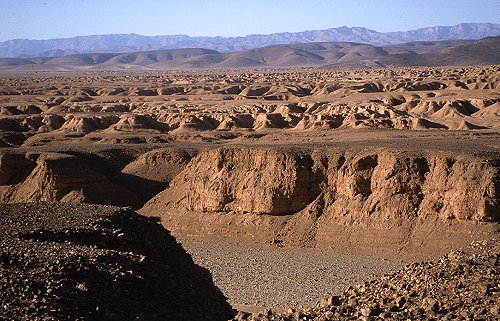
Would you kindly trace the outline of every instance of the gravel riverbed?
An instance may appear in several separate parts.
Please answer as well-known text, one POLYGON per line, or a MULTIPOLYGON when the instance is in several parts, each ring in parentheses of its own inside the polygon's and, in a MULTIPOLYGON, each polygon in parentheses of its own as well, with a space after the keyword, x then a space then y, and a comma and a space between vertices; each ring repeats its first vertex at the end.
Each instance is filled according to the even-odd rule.
POLYGON ((292 307, 309 306, 313 305, 329 294, 340 294, 350 286, 372 279, 378 276, 399 270, 404 266, 406 262, 357 256, 343 256, 306 249, 255 248, 238 245, 188 241, 182 241, 182 245, 192 256, 195 263, 207 268, 212 274, 215 283, 228 298, 230 303, 235 307, 248 306, 280 308, 284 309, 292 307))

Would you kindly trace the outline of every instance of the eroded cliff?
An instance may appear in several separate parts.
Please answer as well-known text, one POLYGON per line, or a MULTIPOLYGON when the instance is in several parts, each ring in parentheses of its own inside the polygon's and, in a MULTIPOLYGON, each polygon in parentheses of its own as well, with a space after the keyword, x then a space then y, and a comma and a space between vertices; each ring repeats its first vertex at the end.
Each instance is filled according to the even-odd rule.
POLYGON ((120 150, 108 150, 92 152, 59 151, 53 152, 5 152, 0 154, 0 203, 11 203, 45 201, 77 202, 137 207, 168 186, 169 181, 182 169, 192 156, 186 151, 179 151, 175 149, 163 148, 147 152, 132 152, 132 155, 126 155, 120 150))
POLYGON ((34 152, 11 151, 0 154, 0 203, 44 201, 79 202, 141 207, 140 214, 162 217, 163 224, 179 238, 217 239, 222 241, 310 247, 352 251, 357 248, 365 252, 371 249, 387 249, 394 250, 415 248, 439 254, 455 245, 493 236, 500 217, 499 203, 500 185, 500 156, 495 150, 471 153, 463 146, 455 143, 448 148, 434 141, 432 148, 420 150, 420 145, 429 140, 414 141, 407 147, 403 136, 395 146, 383 141, 330 144, 262 144, 230 145, 200 149, 195 146, 172 146, 148 150, 140 149, 111 149, 80 151, 59 150, 34 152))
POLYGON ((192 159, 185 169, 171 181, 170 187, 153 198, 140 210, 143 214, 163 217, 164 224, 181 235, 190 236, 240 239, 249 238, 256 242, 324 247, 341 246, 351 243, 371 245, 372 240, 384 246, 424 245, 437 238, 446 242, 446 238, 464 233, 479 233, 487 226, 494 226, 483 222, 498 222, 500 216, 498 195, 500 190, 498 158, 475 157, 462 154, 389 151, 372 149, 342 151, 331 148, 319 148, 301 151, 261 147, 235 147, 209 150, 192 159))

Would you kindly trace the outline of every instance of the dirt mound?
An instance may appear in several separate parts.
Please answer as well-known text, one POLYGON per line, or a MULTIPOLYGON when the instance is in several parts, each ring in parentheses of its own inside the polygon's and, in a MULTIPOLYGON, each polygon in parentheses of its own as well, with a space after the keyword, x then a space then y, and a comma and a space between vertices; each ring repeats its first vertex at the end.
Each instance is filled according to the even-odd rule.
POLYGON ((0 205, 0 272, 2 276, 0 283, 0 319, 22 319, 67 320, 226 320, 234 315, 223 294, 216 288, 208 271, 194 264, 191 258, 167 231, 155 222, 127 210, 100 206, 51 203, 33 203, 35 204, 0 205))
POLYGON ((169 129, 168 125, 159 122, 155 119, 151 117, 144 115, 131 115, 127 114, 127 115, 122 116, 118 122, 110 127, 108 130, 123 131, 135 131, 152 131, 159 132, 166 131, 169 129))
POLYGON ((240 96, 247 97, 257 97, 262 96, 268 92, 271 88, 270 86, 249 86, 251 87, 244 88, 239 94, 240 96))
POLYGON ((187 72, 155 73, 148 76, 140 73, 118 74, 99 72, 88 74, 67 74, 59 76, 41 77, 32 75, 20 76, 7 76, 0 78, 1 95, 0 110, 0 132, 10 136, 22 133, 23 139, 5 139, 2 145, 45 145, 54 142, 75 142, 74 138, 79 137, 102 144, 179 140, 197 140, 200 135, 210 140, 219 137, 222 131, 231 133, 231 137, 239 137, 252 130, 265 131, 278 130, 315 131, 370 128, 427 130, 432 129, 463 130, 474 131, 498 129, 500 124, 498 89, 500 82, 498 66, 447 68, 400 68, 345 70, 285 70, 187 72))
POLYGON ((491 320, 498 318, 500 306, 498 302, 500 298, 499 273, 500 246, 498 242, 486 243, 473 243, 474 249, 468 252, 454 251, 434 262, 413 263, 396 273, 350 288, 340 296, 331 296, 320 301, 316 307, 294 309, 290 309, 285 313, 274 313, 270 310, 252 315, 240 312, 233 320, 252 320, 256 321, 275 320, 347 320, 362 318, 369 320, 375 319, 414 320, 458 319, 491 320))
POLYGON ((169 186, 171 180, 180 172, 181 172, 195 153, 194 151, 187 151, 174 148, 163 148, 144 153, 135 160, 124 167, 116 180, 122 185, 127 187, 141 197, 145 202, 169 186))
POLYGON ((66 120, 59 130, 59 131, 69 133, 86 134, 94 131, 100 129, 105 129, 119 121, 118 117, 113 115, 101 116, 92 116, 70 115, 66 120))

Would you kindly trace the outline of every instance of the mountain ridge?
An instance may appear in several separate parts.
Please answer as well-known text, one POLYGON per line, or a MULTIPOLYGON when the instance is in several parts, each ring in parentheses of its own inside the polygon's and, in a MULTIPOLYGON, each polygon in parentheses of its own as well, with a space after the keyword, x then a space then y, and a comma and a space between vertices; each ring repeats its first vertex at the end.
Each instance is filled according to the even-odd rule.
POLYGON ((344 41, 362 43, 378 46, 392 45, 414 41, 461 40, 475 40, 490 36, 500 36, 500 24, 494 23, 462 23, 452 26, 434 26, 405 31, 388 32, 384 33, 363 27, 349 27, 345 26, 319 30, 309 30, 298 32, 286 32, 266 34, 254 34, 234 37, 208 36, 168 35, 145 36, 137 34, 114 34, 79 36, 68 38, 59 38, 42 40, 14 39, 0 42, 0 57, 7 58, 29 58, 41 56, 51 57, 79 53, 118 53, 167 49, 200 48, 215 50, 221 52, 228 52, 241 51, 273 45, 321 42, 331 42, 344 41))
POLYGON ((52 57, 20 58, 0 58, 0 71, 60 71, 83 70, 143 70, 152 69, 160 70, 204 68, 226 69, 231 68, 288 67, 379 67, 412 66, 491 65, 500 64, 500 36, 484 38, 476 41, 468 40, 455 40, 416 42, 378 47, 366 44, 349 42, 322 42, 280 45, 274 45, 242 51, 223 53, 214 50, 198 48, 189 48, 116 53, 102 53, 74 54, 52 57))

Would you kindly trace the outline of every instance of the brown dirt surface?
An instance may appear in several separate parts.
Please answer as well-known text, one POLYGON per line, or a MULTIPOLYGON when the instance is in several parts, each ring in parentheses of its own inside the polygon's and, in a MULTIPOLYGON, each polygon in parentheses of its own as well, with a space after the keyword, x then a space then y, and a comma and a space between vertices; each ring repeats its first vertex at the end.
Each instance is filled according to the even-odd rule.
MULTIPOLYGON (((312 69, 175 72, 107 72, 4 74, 0 78, 0 202, 2 206, 6 247, 2 268, 17 281, 4 285, 26 296, 16 298, 15 308, 1 310, 9 317, 38 310, 57 319, 62 309, 77 318, 92 310, 107 313, 86 298, 82 307, 73 307, 83 294, 102 288, 97 282, 82 284, 83 271, 97 271, 112 281, 116 274, 136 280, 129 272, 129 264, 140 266, 136 273, 165 268, 176 255, 190 261, 178 247, 175 255, 154 246, 163 242, 176 249, 166 232, 149 219, 94 205, 74 205, 85 203, 131 206, 144 216, 155 217, 182 242, 205 242, 211 250, 218 244, 238 249, 220 254, 231 263, 242 248, 249 247, 270 251, 307 249, 331 255, 412 261, 429 260, 476 241, 496 239, 500 217, 500 120, 499 65, 470 67, 360 69, 316 70, 312 69), (28 287, 39 281, 61 276, 52 283, 61 285, 61 295, 45 297, 28 287), (126 244, 112 231, 128 228, 137 238, 126 244), (122 254, 136 251, 137 244, 154 249, 154 254, 122 254), (54 201, 53 205, 4 205, 38 201, 54 201), (154 262, 136 262, 141 255, 160 255, 154 262), (134 230, 144 225, 153 226, 154 236, 134 230), (94 236, 104 235, 105 247, 96 246, 94 236), (71 276, 58 271, 67 265, 71 276), (98 258, 118 258, 116 262, 103 261, 98 258), (104 217, 84 213, 105 212, 104 217), (52 255, 65 264, 51 262, 52 255), (52 303, 56 309, 43 310, 52 303), (47 264, 53 271, 41 269, 47 264), (67 295, 75 300, 62 300, 67 295)), ((446 299, 435 304, 425 298, 424 314, 418 312, 422 303, 398 287, 396 292, 419 309, 398 312, 394 318, 426 318, 429 311, 453 317, 456 310, 444 308, 446 299)), ((205 299, 187 298, 182 306, 185 316, 228 312, 217 289, 210 289, 217 306, 212 310, 198 309, 191 299, 206 304, 205 299)), ((343 316, 368 318, 378 310, 372 295, 367 306, 330 312, 343 316)), ((116 300, 108 304, 111 314, 127 311, 137 312, 139 308, 116 300)), ((477 275, 491 270, 486 265, 492 257, 480 256, 477 275)), ((448 269, 446 261, 440 265, 417 265, 406 270, 413 276, 417 267, 448 269)), ((463 305, 475 309, 480 306, 476 294, 465 294, 470 300, 463 305)), ((462 273, 479 282, 467 258, 462 273)), ((166 280, 153 273, 155 282, 165 288, 173 278, 166 280)), ((152 292, 157 302, 176 294, 152 292)), ((226 284, 238 281, 225 270, 226 284)), ((251 300, 242 299, 234 303, 257 304, 251 300)), ((203 248, 192 255, 203 258, 203 248)), ((216 264, 206 264, 216 274, 216 264)), ((478 315, 490 316, 490 312, 477 311, 478 315)), ((119 282, 105 286, 126 286, 119 282)), ((14 300, 11 292, 6 291, 9 300, 14 300)), ((146 295, 142 306, 148 306, 146 295)))
POLYGON ((498 66, 473 67, 312 70, 299 69, 213 72, 113 72, 6 75, 1 76, 0 108, 0 135, 4 142, 0 157, 0 202, 62 201, 132 206, 148 216, 161 216, 166 227, 180 238, 201 238, 285 246, 314 247, 352 253, 359 251, 401 254, 438 255, 460 244, 492 233, 498 220, 500 143, 498 105, 498 66))
POLYGON ((443 130, 497 130, 500 124, 499 107, 499 66, 478 66, 480 67, 325 70, 202 72, 107 73, 4 75, 0 76, 0 146, 39 146, 69 144, 162 144, 177 140, 186 141, 217 142, 281 133, 288 135, 303 134, 316 136, 331 135, 330 131, 370 128, 416 130, 438 129, 443 130))
POLYGON ((50 203, 0 205, 0 319, 9 320, 226 320, 231 317, 232 311, 223 294, 216 288, 208 271, 194 264, 191 258, 167 231, 155 222, 127 210, 97 205, 50 203))

